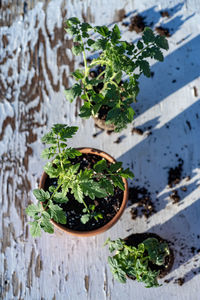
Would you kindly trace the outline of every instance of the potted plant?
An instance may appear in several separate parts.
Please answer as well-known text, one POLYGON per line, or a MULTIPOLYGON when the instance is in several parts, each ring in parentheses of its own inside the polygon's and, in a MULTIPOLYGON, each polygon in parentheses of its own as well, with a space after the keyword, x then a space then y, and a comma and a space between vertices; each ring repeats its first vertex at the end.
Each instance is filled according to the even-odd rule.
POLYGON ((83 148, 75 149, 67 146, 67 140, 73 136, 79 127, 72 127, 62 124, 55 124, 52 128, 50 132, 44 135, 42 142, 51 146, 44 149, 41 156, 46 159, 52 159, 44 166, 44 172, 40 180, 39 189, 36 189, 32 192, 38 201, 38 205, 32 204, 26 208, 26 213, 34 219, 31 223, 30 233, 35 237, 41 235, 41 229, 50 233, 54 232, 53 224, 68 233, 81 236, 87 236, 97 234, 106 230, 112 226, 120 217, 126 205, 128 195, 127 178, 134 178, 132 173, 129 169, 123 170, 121 162, 117 162, 109 155, 102 151, 90 148, 83 148))
POLYGON ((145 285, 145 287, 155 287, 160 286, 158 282, 158 278, 162 278, 169 272, 172 267, 173 263, 173 253, 169 246, 168 242, 164 240, 156 234, 150 233, 143 233, 139 234, 134 234, 128 237, 123 240, 119 239, 113 241, 108 238, 104 245, 109 245, 109 249, 111 253, 115 251, 115 255, 111 257, 108 257, 108 262, 110 266, 111 271, 115 279, 122 283, 126 282, 127 277, 131 279, 135 279, 139 282, 143 282, 145 285))
POLYGON ((74 55, 78 55, 82 53, 83 57, 84 69, 76 69, 72 74, 74 78, 77 82, 70 88, 66 90, 66 98, 72 102, 79 96, 84 102, 80 109, 79 117, 86 118, 93 117, 97 125, 101 128, 118 132, 127 127, 128 123, 132 122, 135 113, 130 104, 136 101, 136 97, 139 91, 139 85, 138 80, 141 74, 150 77, 150 65, 146 58, 152 58, 162 62, 164 59, 161 49, 168 50, 168 43, 165 37, 157 35, 147 26, 144 30, 142 40, 139 40, 135 45, 126 41, 121 40, 121 32, 116 24, 111 30, 106 26, 97 26, 93 27, 87 23, 81 23, 78 18, 73 17, 66 21, 67 25, 66 32, 73 36, 74 45, 72 51, 74 55), (94 51, 98 51, 98 56, 91 57, 94 51), (86 50, 90 58, 86 59, 86 50))

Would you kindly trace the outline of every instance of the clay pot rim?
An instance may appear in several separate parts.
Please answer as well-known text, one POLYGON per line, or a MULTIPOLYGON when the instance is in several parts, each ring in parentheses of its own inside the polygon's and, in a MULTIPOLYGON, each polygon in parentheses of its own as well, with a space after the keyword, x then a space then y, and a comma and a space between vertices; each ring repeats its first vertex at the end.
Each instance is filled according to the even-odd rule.
MULTIPOLYGON (((122 179, 124 183, 125 189, 123 192, 123 198, 122 203, 119 210, 111 220, 103 226, 97 229, 96 229, 89 231, 78 231, 66 228, 66 227, 61 224, 56 223, 54 220, 51 220, 54 226, 69 234, 81 237, 93 236, 104 232, 111 228, 119 219, 125 209, 128 199, 128 184, 126 179, 122 177, 122 179)), ((100 156, 105 159, 112 163, 116 162, 116 160, 106 152, 94 148, 86 147, 83 147, 79 148, 75 148, 78 150, 82 153, 87 154, 92 154, 100 156)), ((40 180, 39 187, 40 188, 44 188, 44 186, 46 179, 48 175, 44 172, 43 173, 40 180)))

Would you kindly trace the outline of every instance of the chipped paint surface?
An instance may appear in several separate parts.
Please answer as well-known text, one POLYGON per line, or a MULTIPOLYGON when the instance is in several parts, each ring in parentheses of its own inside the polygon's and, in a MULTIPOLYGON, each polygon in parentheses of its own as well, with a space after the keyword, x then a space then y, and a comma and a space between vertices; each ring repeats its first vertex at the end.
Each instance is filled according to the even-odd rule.
POLYGON ((200 51, 200 2, 193 0, 177 1, 162 0, 158 6, 157 1, 133 0, 128 1, 118 0, 89 0, 85 1, 77 0, 20 1, 10 1, 2 1, 0 24, 0 183, 1 242, 0 273, 2 299, 8 300, 13 299, 77 300, 130 299, 153 299, 196 300, 199 296, 200 263, 198 251, 200 247, 200 207, 199 203, 200 169, 199 151, 200 147, 200 71, 199 55, 200 51), (80 126, 78 134, 70 143, 74 146, 88 146, 102 149, 132 168, 135 174, 135 184, 148 189, 158 212, 147 220, 143 217, 132 221, 128 207, 119 222, 107 232, 99 236, 82 239, 68 236, 56 229, 54 235, 43 234, 40 239, 31 239, 28 228, 28 220, 24 211, 27 205, 34 200, 31 190, 37 187, 44 163, 40 157, 43 147, 40 138, 56 121, 80 126), (141 77, 138 103, 134 106, 138 113, 133 126, 143 129, 143 135, 131 135, 132 125, 120 134, 107 135, 94 128, 92 120, 84 121, 77 116, 80 103, 69 104, 65 99, 63 91, 73 83, 69 74, 79 65, 80 59, 75 60, 70 51, 72 43, 63 28, 63 22, 67 18, 75 15, 84 21, 100 25, 117 23, 122 31, 124 39, 135 41, 139 36, 121 24, 128 21, 137 12, 141 12, 149 26, 161 26, 169 28, 171 36, 169 39, 170 49, 165 55, 165 63, 152 63, 153 78, 148 79, 141 77), (153 231, 174 242, 174 249, 176 257, 174 268, 167 278, 170 282, 157 289, 144 289, 142 285, 129 280, 126 285, 122 285, 113 280, 107 262, 108 249, 101 247, 108 236, 115 238, 142 231, 153 231), (182 181, 172 188, 167 187, 168 168, 176 166, 179 157, 184 160, 182 181), (174 189, 178 190, 182 201, 174 206, 168 196, 174 189), (169 9, 170 18, 162 18, 159 11, 169 9), (180 277, 185 278, 185 283, 181 287, 173 282, 180 277), (114 143, 117 139, 121 140, 120 144, 114 143), (189 180, 183 177, 190 176, 189 180))

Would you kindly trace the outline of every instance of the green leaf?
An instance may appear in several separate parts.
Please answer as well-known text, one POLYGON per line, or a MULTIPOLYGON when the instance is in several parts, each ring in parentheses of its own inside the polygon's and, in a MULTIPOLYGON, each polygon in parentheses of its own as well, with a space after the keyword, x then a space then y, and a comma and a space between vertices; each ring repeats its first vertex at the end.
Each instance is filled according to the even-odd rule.
POLYGON ((139 50, 143 49, 143 43, 140 41, 138 41, 137 44, 138 49, 141 49, 139 50))
POLYGON ((103 160, 98 161, 93 167, 94 170, 98 173, 100 173, 107 169, 107 164, 105 159, 101 159, 103 160))
POLYGON ((95 50, 105 50, 108 43, 107 39, 105 38, 101 38, 103 39, 98 39, 95 41, 96 42, 92 44, 92 48, 95 50))
POLYGON ((140 60, 139 59, 138 64, 140 68, 140 70, 146 77, 150 77, 151 75, 149 63, 145 60, 140 60))
POLYGON ((52 157, 56 154, 57 146, 53 146, 49 148, 45 148, 42 152, 41 157, 45 159, 50 159, 52 157))
POLYGON ((113 173, 114 173, 119 170, 122 166, 122 162, 116 162, 112 164, 111 165, 109 171, 113 173))
POLYGON ((68 26, 70 26, 80 24, 80 23, 79 19, 75 17, 70 17, 72 18, 69 18, 66 22, 68 26))
POLYGON ((116 44, 121 37, 121 35, 118 25, 117 27, 116 23, 112 31, 111 36, 111 40, 113 44, 116 44))
POLYGON ((83 203, 83 193, 82 186, 81 186, 77 183, 75 183, 72 188, 72 193, 73 193, 75 198, 79 203, 83 203))
POLYGON ((90 39, 88 39, 87 42, 88 46, 90 46, 94 44, 96 42, 94 40, 90 39))
POLYGON ((40 223, 36 221, 32 222, 29 222, 30 226, 31 224, 30 230, 30 234, 31 232, 32 237, 37 237, 41 236, 41 232, 40 223))
POLYGON ((32 217, 33 217, 42 211, 41 207, 39 207, 33 204, 32 204, 28 206, 25 211, 26 211, 27 215, 31 216, 32 217))
POLYGON ((92 111, 91 104, 89 102, 85 102, 83 106, 80 108, 80 112, 79 116, 83 118, 88 118, 92 115, 92 111))
POLYGON ((155 47, 154 54, 154 59, 155 59, 162 62, 163 60, 164 62, 164 58, 162 53, 160 49, 156 48, 155 47))
POLYGON ((98 198, 103 198, 107 196, 107 194, 106 190, 102 188, 100 183, 90 180, 91 181, 81 183, 81 187, 84 194, 94 200, 96 196, 98 198))
POLYGON ((80 44, 76 44, 78 45, 74 45, 72 48, 72 52, 75 56, 80 54, 84 49, 82 45, 80 44))
POLYGON ((77 80, 85 78, 84 77, 84 76, 81 70, 78 69, 73 72, 72 73, 73 77, 77 80))
POLYGON ((119 187, 121 190, 125 190, 124 184, 122 178, 120 176, 116 175, 112 175, 111 178, 115 186, 115 187, 119 187))
POLYGON ((89 214, 85 214, 81 216, 81 219, 80 219, 83 224, 86 224, 90 219, 90 215, 89 214))
MULTIPOLYGON (((50 162, 48 162, 44 167, 44 171, 48 174, 50 178, 57 178, 59 176, 60 170, 59 168, 54 168, 52 163, 50 162)), ((41 199, 40 201, 42 201, 41 199)))
POLYGON ((54 205, 52 201, 50 201, 49 205, 49 209, 51 217, 55 222, 62 224, 66 224, 66 215, 62 208, 61 209, 58 205, 54 205))
POLYGON ((60 192, 57 192, 53 197, 53 201, 57 203, 67 203, 69 199, 68 199, 66 195, 62 195, 64 194, 60 192))
POLYGON ((40 202, 44 202, 50 198, 50 195, 48 191, 45 192, 43 189, 35 189, 34 188, 33 193, 37 200, 42 201, 40 202))
POLYGON ((108 27, 104 26, 96 26, 95 28, 94 26, 94 31, 99 33, 101 35, 105 37, 108 37, 110 35, 110 31, 109 31, 108 27))
POLYGON ((108 194, 113 195, 114 195, 114 187, 112 183, 106 178, 102 178, 100 181, 101 186, 105 189, 108 194))
POLYGON ((41 141, 46 144, 56 144, 57 142, 57 140, 54 136, 53 132, 50 132, 46 134, 42 137, 41 141))
POLYGON ((77 83, 76 84, 72 86, 72 88, 65 90, 65 95, 68 101, 73 102, 75 98, 76 100, 76 98, 81 95, 82 91, 81 85, 77 83))
POLYGON ((161 48, 167 50, 169 49, 169 47, 167 39, 163 36, 156 36, 155 41, 156 45, 161 48))
POLYGON ((52 224, 48 218, 43 218, 40 225, 42 229, 46 232, 50 233, 50 234, 54 233, 54 228, 52 224))
POLYGON ((155 38, 154 34, 152 30, 150 28, 146 27, 143 32, 143 34, 142 38, 145 44, 147 44, 151 42, 154 42, 155 38))
POLYGON ((73 148, 69 148, 67 149, 64 150, 64 155, 67 159, 68 157, 73 159, 74 158, 77 156, 81 156, 83 154, 81 152, 73 148))
POLYGON ((121 176, 127 179, 130 178, 132 178, 130 179, 134 178, 134 174, 128 169, 124 169, 126 170, 123 170, 119 172, 120 176, 121 176))
MULTIPOLYGON (((69 126, 65 125, 65 127, 61 129, 58 133, 60 137, 61 141, 67 142, 66 141, 66 139, 71 138, 72 138, 75 133, 77 132, 78 128, 79 127, 73 126, 69 126)), ((56 125, 60 125, 61 124, 57 124, 53 126, 55 127, 53 128, 55 128, 56 125)))

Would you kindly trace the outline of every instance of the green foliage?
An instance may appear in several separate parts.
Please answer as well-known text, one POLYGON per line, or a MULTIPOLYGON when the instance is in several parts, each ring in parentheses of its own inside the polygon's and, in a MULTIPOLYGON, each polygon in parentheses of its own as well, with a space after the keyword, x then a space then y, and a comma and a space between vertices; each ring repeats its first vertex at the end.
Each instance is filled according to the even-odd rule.
POLYGON ((150 262, 154 264, 159 266, 164 265, 166 256, 169 255, 169 248, 166 242, 160 242, 155 238, 149 238, 145 240, 140 244, 136 247, 126 245, 125 240, 119 239, 113 241, 108 238, 104 245, 108 245, 111 253, 116 252, 112 257, 108 257, 108 262, 110 266, 111 271, 115 279, 122 283, 126 283, 127 276, 131 276, 135 277, 137 281, 144 283, 147 288, 151 287, 155 287, 159 286, 157 279, 159 272, 151 269, 149 265, 150 262))
POLYGON ((77 150, 67 146, 67 140, 72 137, 77 131, 78 127, 72 127, 62 124, 54 124, 49 133, 45 134, 42 141, 50 146, 41 152, 43 157, 52 159, 44 165, 44 170, 50 178, 55 178, 57 185, 50 186, 47 191, 40 189, 33 190, 33 194, 38 201, 37 205, 31 204, 26 209, 27 214, 35 220, 30 222, 31 228, 31 234, 35 237, 41 235, 41 228, 46 232, 53 233, 54 231, 51 219, 60 224, 67 224, 66 214, 61 205, 69 201, 67 194, 69 193, 73 194, 75 201, 77 201, 83 205, 83 213, 81 217, 81 222, 84 224, 93 219, 97 221, 103 218, 103 214, 96 210, 95 204, 89 205, 85 202, 85 197, 88 197, 93 200, 96 198, 103 198, 114 194, 114 187, 118 186, 120 189, 124 190, 124 184, 122 178, 133 178, 132 172, 128 169, 124 170, 122 167, 122 163, 118 162, 109 166, 105 159, 99 161, 90 169, 80 169, 80 163, 74 164, 73 159, 82 154, 77 150))
POLYGON ((106 122, 115 125, 115 131, 118 132, 127 127, 128 123, 132 122, 134 115, 134 111, 130 105, 135 101, 139 91, 139 85, 138 80, 142 73, 147 77, 150 77, 150 66, 147 59, 150 58, 163 62, 164 58, 161 49, 168 50, 168 43, 165 37, 156 35, 150 28, 146 27, 143 33, 142 39, 138 41, 135 45, 126 41, 121 40, 121 32, 116 24, 111 30, 106 26, 92 26, 87 23, 82 23, 76 18, 71 18, 66 21, 67 26, 66 30, 73 38, 74 44, 72 51, 74 55, 78 55, 82 53, 84 64, 84 70, 76 70, 71 74, 77 82, 71 89, 66 90, 66 98, 71 102, 79 96, 85 101, 80 110, 80 117, 88 119, 91 116, 98 117, 99 111, 103 105, 109 107, 106 122), (99 56, 88 63, 86 57, 86 50, 93 54, 94 50, 99 52, 99 56), (102 70, 98 77, 91 79, 90 71, 101 66, 102 70), (101 90, 94 88, 103 83, 101 90), (126 80, 122 82, 122 78, 126 78, 126 80))

